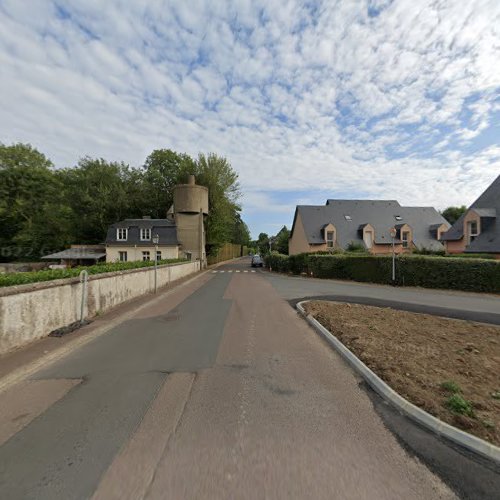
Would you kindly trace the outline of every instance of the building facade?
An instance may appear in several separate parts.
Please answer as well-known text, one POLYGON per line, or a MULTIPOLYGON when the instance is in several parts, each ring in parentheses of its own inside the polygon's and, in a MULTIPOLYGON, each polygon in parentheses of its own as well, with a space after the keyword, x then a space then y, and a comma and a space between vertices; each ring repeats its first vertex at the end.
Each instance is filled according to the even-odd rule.
POLYGON ((106 261, 110 262, 185 258, 189 260, 201 260, 202 267, 206 267, 206 258, 205 247, 206 239, 205 232, 206 218, 208 214, 208 191, 206 187, 197 185, 194 176, 190 175, 187 184, 178 185, 174 189, 174 205, 168 210, 166 219, 152 219, 146 216, 141 219, 126 219, 111 225, 108 229, 106 241, 106 261))
POLYGON ((496 258, 500 259, 500 221, 497 220, 500 213, 500 175, 493 182, 473 204, 469 208, 465 214, 456 221, 450 229, 440 237, 445 246, 447 253, 453 254, 462 253, 494 254, 496 258))
POLYGON ((396 253, 407 253, 417 249, 427 249, 433 251, 444 251, 444 245, 439 241, 440 237, 450 226, 444 218, 432 207, 402 207, 396 200, 335 200, 329 199, 324 206, 296 206, 289 244, 289 255, 307 252, 346 250, 351 246, 361 247, 373 254, 387 254, 392 252, 393 238, 390 230, 394 230, 394 249, 396 253))

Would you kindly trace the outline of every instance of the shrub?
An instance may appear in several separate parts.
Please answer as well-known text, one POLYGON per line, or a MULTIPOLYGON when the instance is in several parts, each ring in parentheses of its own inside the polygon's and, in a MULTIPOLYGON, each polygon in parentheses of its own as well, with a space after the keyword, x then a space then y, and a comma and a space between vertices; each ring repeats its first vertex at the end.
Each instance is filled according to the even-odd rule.
POLYGON ((361 243, 352 241, 348 244, 346 251, 347 249, 347 252, 353 252, 368 253, 365 247, 361 243))
MULTIPOLYGON (((78 267, 66 269, 43 270, 41 271, 0 274, 0 287, 10 286, 68 278, 77 277, 84 268, 90 274, 97 274, 154 266, 154 261, 135 261, 133 262, 101 263, 91 266, 85 267, 78 267)), ((158 262, 159 265, 169 264, 187 261, 184 259, 168 259, 159 261, 158 262)))
POLYGON ((441 384, 441 388, 445 390, 454 394, 457 393, 461 393, 462 391, 460 387, 456 382, 449 380, 450 381, 446 381, 441 384))
POLYGON ((465 415, 470 417, 474 417, 474 411, 471 403, 458 394, 454 394, 446 399, 445 405, 453 412, 458 414, 465 415))
POLYGON ((266 267, 271 267, 273 271, 288 273, 290 269, 289 268, 289 256, 280 254, 275 252, 266 255, 264 259, 266 267))
MULTIPOLYGON (((477 259, 451 259, 443 257, 435 257, 415 255, 405 255, 396 258, 396 284, 401 285, 483 292, 500 293, 500 263, 496 261, 477 259)), ((343 279, 384 284, 391 284, 392 257, 345 253, 338 255, 309 255, 307 259, 308 267, 313 276, 321 278, 343 279)))
POLYGON ((308 273, 308 259, 310 254, 306 253, 302 253, 289 256, 289 270, 294 274, 308 273))

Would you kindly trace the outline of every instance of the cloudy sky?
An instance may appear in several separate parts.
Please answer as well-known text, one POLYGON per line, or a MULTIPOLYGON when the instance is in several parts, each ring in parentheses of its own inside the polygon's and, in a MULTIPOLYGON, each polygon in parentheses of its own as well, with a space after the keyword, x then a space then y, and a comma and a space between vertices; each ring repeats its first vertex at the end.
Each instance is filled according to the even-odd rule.
POLYGON ((0 0, 0 143, 29 142, 49 156, 57 167, 73 165, 84 155, 124 161, 138 167, 153 149, 163 147, 189 153, 216 152, 227 157, 240 175, 245 218, 255 237, 260 231, 275 233, 284 224, 291 225, 295 204, 323 204, 327 197, 397 199, 403 204, 443 206, 472 202, 500 172, 500 0, 338 0, 315 1, 257 0, 212 1, 44 0, 0 0))

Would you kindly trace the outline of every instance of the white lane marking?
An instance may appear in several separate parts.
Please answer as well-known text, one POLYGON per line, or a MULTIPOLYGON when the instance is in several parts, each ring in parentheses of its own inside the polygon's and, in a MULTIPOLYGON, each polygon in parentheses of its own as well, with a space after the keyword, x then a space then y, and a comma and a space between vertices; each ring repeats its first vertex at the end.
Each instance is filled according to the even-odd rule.
POLYGON ((242 272, 247 273, 248 273, 248 270, 245 270, 242 272))
POLYGON ((212 273, 217 273, 219 271, 214 271, 216 270, 212 271, 212 273))
POLYGON ((228 273, 232 273, 234 271, 232 270, 228 270, 228 273))
POLYGON ((234 271, 237 273, 238 273, 241 271, 239 270, 234 271))
POLYGON ((251 273, 256 273, 256 271, 255 270, 251 270, 251 273))
POLYGON ((226 271, 222 270, 218 272, 223 273, 226 271))

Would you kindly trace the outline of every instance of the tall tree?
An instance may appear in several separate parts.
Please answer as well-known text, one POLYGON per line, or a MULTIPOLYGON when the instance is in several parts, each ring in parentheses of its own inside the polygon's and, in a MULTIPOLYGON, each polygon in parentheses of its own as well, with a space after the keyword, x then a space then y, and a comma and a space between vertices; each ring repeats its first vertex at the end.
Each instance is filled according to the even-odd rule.
POLYGON ((207 155, 200 154, 196 163, 197 168, 196 171, 198 183, 209 188, 209 215, 207 221, 207 242, 212 248, 216 248, 226 242, 231 241, 231 234, 236 215, 241 209, 238 203, 240 196, 240 189, 238 181, 238 175, 234 170, 226 158, 211 153, 207 155))
POLYGON ((130 179, 135 175, 127 165, 123 163, 108 162, 103 159, 94 159, 86 157, 81 159, 76 167, 58 171, 58 175, 66 187, 67 203, 71 206, 74 217, 73 222, 75 234, 75 241, 82 243, 98 243, 103 242, 109 225, 124 218, 139 215, 130 209, 129 189, 131 185, 130 179))
POLYGON ((164 218, 167 211, 173 203, 173 191, 176 184, 184 182, 188 174, 197 174, 198 167, 193 159, 187 154, 175 152, 169 149, 156 149, 146 159, 143 168, 144 173, 143 180, 143 191, 144 209, 150 215, 156 218, 164 218))
POLYGON ((441 214, 452 226, 467 210, 467 207, 464 205, 460 206, 451 206, 442 211, 441 214))
POLYGON ((35 258, 57 248, 71 240, 69 220, 71 213, 70 208, 65 204, 63 195, 64 187, 55 176, 52 163, 48 158, 30 145, 21 143, 8 146, 0 144, 0 225, 2 229, 0 235, 1 255, 4 260, 35 258))
POLYGON ((281 254, 288 254, 288 241, 290 236, 290 232, 286 226, 283 226, 281 230, 277 234, 274 238, 274 242, 273 249, 277 251, 281 254))
POLYGON ((234 217, 233 228, 231 240, 232 243, 246 246, 250 246, 250 232, 247 225, 242 219, 240 214, 236 213, 234 217))
POLYGON ((266 255, 269 251, 269 237, 267 233, 260 233, 256 242, 256 244, 258 251, 261 255, 266 255))

